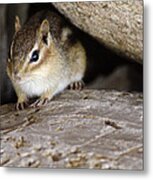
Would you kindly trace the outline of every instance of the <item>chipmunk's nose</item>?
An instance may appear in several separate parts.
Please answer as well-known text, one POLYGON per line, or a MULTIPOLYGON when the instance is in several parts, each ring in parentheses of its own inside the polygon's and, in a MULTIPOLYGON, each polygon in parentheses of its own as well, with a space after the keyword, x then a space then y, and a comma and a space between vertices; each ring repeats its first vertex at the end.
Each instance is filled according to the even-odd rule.
POLYGON ((18 71, 16 69, 14 72, 14 79, 19 80, 21 80, 21 77, 18 71))

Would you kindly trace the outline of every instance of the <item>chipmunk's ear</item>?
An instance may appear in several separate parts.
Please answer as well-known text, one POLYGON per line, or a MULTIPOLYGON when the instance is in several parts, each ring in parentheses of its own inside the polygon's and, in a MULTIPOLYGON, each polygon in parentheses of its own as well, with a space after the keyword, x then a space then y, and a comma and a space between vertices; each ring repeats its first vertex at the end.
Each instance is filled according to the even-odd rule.
POLYGON ((43 21, 40 26, 39 33, 40 36, 45 44, 48 44, 48 39, 49 27, 49 23, 47 19, 43 20, 43 21))
POLYGON ((21 29, 21 25, 20 20, 18 16, 16 16, 15 19, 15 33, 16 33, 21 29))

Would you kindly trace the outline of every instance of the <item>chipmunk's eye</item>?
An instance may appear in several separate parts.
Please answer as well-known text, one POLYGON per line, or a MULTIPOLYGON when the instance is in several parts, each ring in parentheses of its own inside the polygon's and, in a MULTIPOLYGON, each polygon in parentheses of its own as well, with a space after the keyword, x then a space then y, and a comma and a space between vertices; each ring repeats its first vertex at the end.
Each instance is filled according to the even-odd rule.
POLYGON ((37 50, 35 50, 32 54, 30 61, 31 62, 36 62, 39 58, 39 51, 37 50))

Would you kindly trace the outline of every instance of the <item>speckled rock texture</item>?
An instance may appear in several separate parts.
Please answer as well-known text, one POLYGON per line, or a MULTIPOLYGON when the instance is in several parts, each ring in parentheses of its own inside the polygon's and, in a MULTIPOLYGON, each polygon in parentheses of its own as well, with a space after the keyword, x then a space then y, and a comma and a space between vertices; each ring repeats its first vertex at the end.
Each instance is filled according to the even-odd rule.
POLYGON ((143 97, 141 93, 130 93, 114 91, 95 90, 71 91, 67 90, 55 98, 47 105, 43 107, 34 109, 28 108, 23 111, 14 111, 14 105, 4 105, 0 107, 1 148, 0 152, 1 160, 1 166, 14 167, 32 167, 55 168, 67 168, 112 169, 143 170, 143 97))
POLYGON ((143 1, 139 0, 115 0, 113 1, 87 2, 73 2, 53 3, 54 6, 63 14, 75 25, 95 38, 108 47, 123 55, 125 55, 135 60, 140 63, 142 63, 143 55, 143 1))

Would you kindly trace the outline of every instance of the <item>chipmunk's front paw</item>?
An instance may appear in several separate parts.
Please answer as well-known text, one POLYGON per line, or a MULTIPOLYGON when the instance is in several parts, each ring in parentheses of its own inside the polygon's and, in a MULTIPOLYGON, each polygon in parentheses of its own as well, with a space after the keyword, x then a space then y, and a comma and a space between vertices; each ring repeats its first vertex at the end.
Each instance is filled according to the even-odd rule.
POLYGON ((41 98, 37 100, 32 104, 31 103, 30 107, 39 107, 47 104, 50 100, 51 99, 47 98, 41 99, 41 98))
POLYGON ((52 95, 52 91, 47 91, 43 93, 40 98, 36 100, 33 104, 30 105, 30 107, 39 107, 45 105, 51 100, 53 96, 52 95))
POLYGON ((82 90, 83 89, 85 84, 84 83, 83 81, 79 81, 71 83, 68 87, 68 89, 75 90, 82 90))
POLYGON ((25 109, 28 105, 28 102, 24 101, 26 102, 17 102, 15 106, 16 111, 17 110, 21 110, 25 109))
POLYGON ((25 94, 21 94, 18 96, 18 100, 15 106, 15 109, 18 110, 22 110, 26 108, 29 104, 28 101, 29 101, 25 94))

